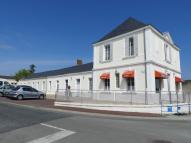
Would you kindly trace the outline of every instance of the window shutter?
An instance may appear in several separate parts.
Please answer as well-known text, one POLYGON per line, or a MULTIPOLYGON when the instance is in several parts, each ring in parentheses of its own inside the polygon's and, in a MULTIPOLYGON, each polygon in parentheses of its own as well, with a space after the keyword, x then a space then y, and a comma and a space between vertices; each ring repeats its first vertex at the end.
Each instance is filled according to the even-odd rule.
POLYGON ((113 44, 110 44, 110 60, 114 59, 113 58, 113 44))
POLYGON ((103 46, 100 46, 99 49, 99 62, 102 62, 103 60, 103 46))
POLYGON ((137 56, 138 56, 138 35, 135 35, 134 38, 134 51, 135 51, 134 55, 137 56))
POLYGON ((128 57, 129 55, 129 37, 125 38, 125 57, 128 57))

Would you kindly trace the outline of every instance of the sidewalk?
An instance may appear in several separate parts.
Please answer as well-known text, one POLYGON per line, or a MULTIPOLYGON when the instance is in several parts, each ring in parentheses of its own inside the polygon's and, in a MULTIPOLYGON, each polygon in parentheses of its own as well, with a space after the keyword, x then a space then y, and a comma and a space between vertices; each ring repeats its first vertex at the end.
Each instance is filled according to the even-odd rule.
POLYGON ((9 99, 4 97, 0 97, 0 102, 14 104, 18 105, 22 105, 31 107, 47 109, 52 110, 63 110, 80 112, 91 113, 105 114, 112 115, 129 116, 149 117, 160 117, 160 114, 149 113, 131 112, 114 111, 108 110, 104 110, 90 109, 77 107, 61 106, 54 106, 54 100, 50 99, 40 100, 23 100, 21 101, 9 99))

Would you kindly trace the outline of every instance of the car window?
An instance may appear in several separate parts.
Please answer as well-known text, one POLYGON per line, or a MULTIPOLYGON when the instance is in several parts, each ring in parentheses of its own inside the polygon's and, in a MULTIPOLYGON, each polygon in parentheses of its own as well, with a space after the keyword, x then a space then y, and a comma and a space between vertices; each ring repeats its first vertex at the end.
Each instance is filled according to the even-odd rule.
POLYGON ((0 81, 0 86, 4 85, 3 84, 3 81, 0 81))
POLYGON ((31 88, 27 87, 23 87, 23 91, 27 91, 31 92, 33 90, 31 88))
POLYGON ((38 90, 37 90, 33 88, 32 87, 33 92, 38 92, 38 90))
POLYGON ((16 91, 20 89, 20 86, 18 86, 12 89, 15 91, 16 91))
POLYGON ((9 84, 6 80, 4 83, 5 85, 9 85, 9 84))

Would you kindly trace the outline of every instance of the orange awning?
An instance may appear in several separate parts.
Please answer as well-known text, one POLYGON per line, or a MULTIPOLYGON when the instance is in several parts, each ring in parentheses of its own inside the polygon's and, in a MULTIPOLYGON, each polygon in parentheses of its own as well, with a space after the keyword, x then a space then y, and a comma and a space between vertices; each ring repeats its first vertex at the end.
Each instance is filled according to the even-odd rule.
POLYGON ((103 73, 100 77, 100 79, 105 80, 106 79, 110 79, 110 73, 103 73))
POLYGON ((176 76, 175 77, 175 82, 179 83, 182 82, 184 81, 180 78, 176 76))
POLYGON ((155 78, 159 78, 164 79, 168 76, 166 74, 158 71, 155 71, 155 78))
POLYGON ((122 75, 123 78, 134 78, 134 71, 125 71, 122 75))

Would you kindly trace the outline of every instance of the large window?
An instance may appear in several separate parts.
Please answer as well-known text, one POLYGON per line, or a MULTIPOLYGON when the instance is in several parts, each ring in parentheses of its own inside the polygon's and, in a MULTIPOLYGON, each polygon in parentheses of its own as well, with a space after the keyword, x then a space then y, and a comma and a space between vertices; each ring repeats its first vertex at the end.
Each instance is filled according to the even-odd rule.
POLYGON ((104 80, 105 84, 104 82, 105 86, 105 90, 110 90, 110 79, 106 79, 104 80))
POLYGON ((120 88, 120 74, 118 73, 116 73, 116 88, 120 88))
POLYGON ((129 53, 128 51, 129 55, 127 56, 134 56, 135 51, 134 48, 134 38, 132 37, 130 38, 129 39, 129 53))
POLYGON ((104 57, 105 61, 111 60, 111 55, 110 57, 111 53, 111 49, 109 44, 107 45, 105 45, 105 50, 104 48, 105 52, 105 59, 104 57))
POLYGON ((158 94, 161 90, 161 79, 157 78, 155 78, 155 83, 156 91, 158 94))
POLYGON ((134 91, 135 89, 134 78, 128 78, 126 79, 127 81, 127 90, 130 91, 134 91))
POLYGON ((165 50, 164 48, 165 54, 165 59, 167 62, 171 62, 171 49, 168 44, 164 44, 164 46, 165 50))

